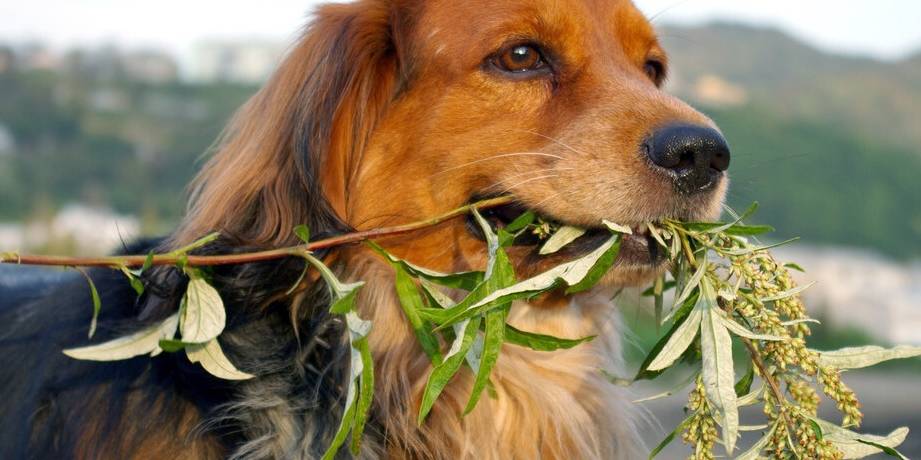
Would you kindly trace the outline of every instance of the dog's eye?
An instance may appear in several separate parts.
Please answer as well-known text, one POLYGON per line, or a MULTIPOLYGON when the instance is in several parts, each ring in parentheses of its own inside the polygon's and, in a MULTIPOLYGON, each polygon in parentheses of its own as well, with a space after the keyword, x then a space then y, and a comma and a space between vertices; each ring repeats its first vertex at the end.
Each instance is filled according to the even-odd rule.
POLYGON ((502 71, 515 74, 522 74, 542 70, 548 67, 541 52, 535 45, 524 45, 515 45, 500 52, 494 60, 494 65, 502 71))
POLYGON ((660 61, 653 59, 649 59, 651 60, 647 60, 644 66, 644 70, 648 77, 657 85, 661 84, 665 76, 665 71, 664 64, 660 61))

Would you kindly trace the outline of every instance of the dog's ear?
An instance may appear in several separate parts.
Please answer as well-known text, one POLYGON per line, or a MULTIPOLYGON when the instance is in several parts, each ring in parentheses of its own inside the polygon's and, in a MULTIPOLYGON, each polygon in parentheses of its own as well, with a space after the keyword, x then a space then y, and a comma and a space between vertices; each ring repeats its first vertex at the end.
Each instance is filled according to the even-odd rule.
POLYGON ((299 224, 309 224, 313 234, 342 230, 346 221, 349 180, 372 131, 397 90, 400 72, 396 41, 399 34, 393 22, 398 16, 391 0, 363 0, 349 4, 333 4, 322 7, 265 87, 244 106, 226 130, 214 156, 193 183, 193 193, 189 214, 174 239, 174 243, 183 243, 212 231, 225 232, 252 245, 279 245, 293 242, 292 229, 299 224))

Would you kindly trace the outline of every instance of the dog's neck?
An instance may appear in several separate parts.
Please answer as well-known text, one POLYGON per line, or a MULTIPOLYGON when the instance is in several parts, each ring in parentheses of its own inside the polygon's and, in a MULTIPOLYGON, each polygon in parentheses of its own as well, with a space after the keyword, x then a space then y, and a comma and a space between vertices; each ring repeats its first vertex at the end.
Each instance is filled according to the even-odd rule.
POLYGON ((472 386, 473 374, 466 368, 446 387, 423 426, 418 426, 416 419, 421 398, 431 367, 403 314, 394 289, 392 270, 377 260, 351 260, 349 278, 367 281, 359 302, 360 314, 374 324, 370 338, 376 373, 375 414, 386 432, 384 451, 391 458, 482 458, 606 459, 635 458, 639 442, 634 428, 630 405, 622 391, 604 378, 601 369, 617 370, 621 363, 619 323, 609 295, 600 293, 578 296, 565 308, 541 309, 520 303, 513 306, 509 322, 524 330, 570 338, 597 336, 591 343, 568 350, 553 352, 538 352, 514 346, 505 346, 491 378, 496 397, 484 396, 472 413, 462 416, 472 386))

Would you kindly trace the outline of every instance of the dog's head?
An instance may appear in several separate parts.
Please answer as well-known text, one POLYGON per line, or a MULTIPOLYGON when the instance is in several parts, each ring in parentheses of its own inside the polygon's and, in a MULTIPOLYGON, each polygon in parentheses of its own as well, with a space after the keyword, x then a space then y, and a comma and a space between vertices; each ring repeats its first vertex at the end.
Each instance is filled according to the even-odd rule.
MULTIPOLYGON (((710 119, 661 90, 669 66, 651 25, 629 0, 528 0, 478 1, 361 0, 356 3, 323 7, 267 86, 239 114, 218 153, 199 178, 194 206, 179 236, 187 240, 213 230, 227 231, 258 245, 292 244, 291 228, 305 222, 317 232, 346 226, 368 228, 403 223, 437 215, 481 197, 503 194, 516 196, 519 204, 489 212, 493 224, 502 225, 525 208, 552 220, 596 229, 603 219, 637 227, 666 218, 715 219, 727 186, 728 147, 710 119)), ((424 232, 384 241, 394 252, 422 264, 447 271, 482 264, 483 245, 461 219, 424 232)), ((640 233, 626 240, 611 282, 631 285, 650 279, 662 266, 647 238, 640 233)), ((523 243, 510 250, 522 273, 530 273, 594 247, 605 235, 593 231, 556 256, 538 257, 536 245, 523 243)))

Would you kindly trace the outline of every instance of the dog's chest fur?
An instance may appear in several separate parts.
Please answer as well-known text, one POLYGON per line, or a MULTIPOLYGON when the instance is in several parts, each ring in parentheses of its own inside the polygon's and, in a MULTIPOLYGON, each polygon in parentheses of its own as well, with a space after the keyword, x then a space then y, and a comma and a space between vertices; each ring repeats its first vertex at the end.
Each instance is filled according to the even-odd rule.
MULTIPOLYGON (((635 457, 638 438, 633 427, 631 410, 621 391, 605 379, 600 369, 614 370, 621 364, 617 317, 606 295, 587 295, 574 299, 570 307, 551 310, 539 310, 522 303, 514 306, 510 322, 523 329, 566 337, 599 336, 595 341, 572 350, 545 353, 506 345, 492 376, 493 396, 484 395, 473 413, 462 417, 474 375, 465 368, 446 389, 421 428, 416 421, 419 403, 431 366, 404 317, 393 287, 392 271, 378 263, 358 261, 350 266, 348 278, 367 281, 359 300, 360 315, 374 323, 370 338, 375 363, 376 389, 371 424, 363 442, 362 458, 489 459, 556 459, 583 458, 614 459, 635 457)), ((236 450, 235 458, 315 458, 329 442, 337 426, 341 408, 332 410, 326 405, 339 406, 341 402, 318 394, 304 395, 296 380, 282 374, 244 384, 240 399, 227 411, 245 431, 246 441, 236 450)), ((347 360, 345 341, 318 333, 319 344, 311 342, 301 349, 296 372, 325 374, 322 380, 341 389, 347 379, 338 366, 321 369, 303 350, 325 353, 325 359, 347 360)))

